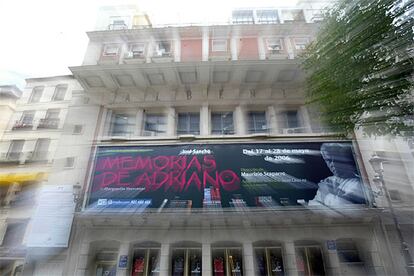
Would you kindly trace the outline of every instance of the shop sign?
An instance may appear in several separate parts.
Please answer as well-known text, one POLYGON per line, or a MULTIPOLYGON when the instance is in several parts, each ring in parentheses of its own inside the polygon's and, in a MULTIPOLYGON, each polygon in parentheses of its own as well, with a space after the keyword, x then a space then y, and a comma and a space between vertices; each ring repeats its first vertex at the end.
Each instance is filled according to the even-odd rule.
POLYGON ((336 241, 334 240, 327 240, 327 249, 331 251, 335 251, 336 249, 336 241))
POLYGON ((300 205, 309 206, 342 206, 346 204, 366 204, 365 191, 354 157, 352 143, 348 142, 312 142, 306 143, 211 144, 207 145, 196 144, 161 146, 130 146, 98 147, 90 188, 88 207, 94 209, 133 211, 143 211, 148 208, 185 208, 189 209, 200 208, 206 209, 233 208, 240 210, 248 207, 269 208, 300 205))
POLYGON ((119 260, 118 267, 121 268, 127 268, 128 258, 128 256, 126 255, 120 255, 119 260))

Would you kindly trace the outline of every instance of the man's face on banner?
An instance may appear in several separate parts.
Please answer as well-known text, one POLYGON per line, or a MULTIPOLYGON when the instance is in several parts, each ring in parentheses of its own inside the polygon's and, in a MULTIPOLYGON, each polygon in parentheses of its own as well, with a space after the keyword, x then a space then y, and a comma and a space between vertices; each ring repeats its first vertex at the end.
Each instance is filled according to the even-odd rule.
POLYGON ((355 178, 357 173, 357 172, 353 163, 353 157, 351 147, 343 144, 335 143, 324 143, 321 148, 321 153, 328 167, 334 175, 343 178, 355 178))

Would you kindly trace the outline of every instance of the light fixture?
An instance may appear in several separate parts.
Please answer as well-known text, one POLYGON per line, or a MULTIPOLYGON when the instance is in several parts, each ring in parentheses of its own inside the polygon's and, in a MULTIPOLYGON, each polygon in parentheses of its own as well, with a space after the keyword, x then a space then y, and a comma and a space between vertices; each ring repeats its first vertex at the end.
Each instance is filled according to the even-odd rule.
POLYGON ((381 174, 383 171, 383 163, 384 159, 379 156, 375 153, 374 153, 369 161, 373 169, 377 174, 381 174))

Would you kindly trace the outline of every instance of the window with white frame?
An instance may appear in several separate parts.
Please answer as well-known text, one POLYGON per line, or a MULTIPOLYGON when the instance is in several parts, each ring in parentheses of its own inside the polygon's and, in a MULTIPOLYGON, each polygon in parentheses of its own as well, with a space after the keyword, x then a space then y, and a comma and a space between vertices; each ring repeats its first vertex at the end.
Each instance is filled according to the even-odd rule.
POLYGON ((188 112, 184 113, 178 113, 177 128, 177 133, 178 135, 183 134, 190 134, 199 135, 200 133, 200 114, 198 113, 193 113, 188 112))
POLYGON ((232 12, 232 20, 233 24, 252 24, 254 23, 253 10, 238 10, 232 12))
POLYGON ((134 133, 136 122, 136 115, 127 113, 119 113, 117 112, 112 115, 110 133, 111 136, 130 136, 134 133))
POLYGON ((154 56, 159 57, 166 57, 171 56, 171 42, 167 41, 159 41, 155 43, 154 56))
POLYGON ((117 56, 119 52, 120 46, 116 44, 106 44, 108 45, 104 45, 103 56, 117 56))
POLYGON ((143 43, 134 43, 129 45, 129 57, 134 58, 139 58, 144 57, 145 53, 145 44, 143 43))
POLYGON ((29 102, 31 103, 35 103, 39 102, 42 95, 43 94, 44 86, 38 86, 33 88, 31 96, 29 102))
POLYGON ((282 39, 280 38, 271 38, 266 40, 267 51, 271 54, 278 54, 283 50, 283 46, 282 39))
POLYGON ((35 116, 35 111, 24 111, 22 115, 21 120, 20 122, 25 125, 31 125, 33 124, 34 114, 35 116))
POLYGON ((112 30, 116 30, 127 29, 128 18, 127 17, 119 16, 111 16, 110 18, 110 22, 109 29, 112 30))
POLYGON ((67 85, 57 85, 55 89, 55 90, 54 94, 52 98, 52 101, 60 101, 64 100, 67 89, 68 88, 67 85))
POLYGON ((309 43, 309 39, 307 38, 294 38, 294 43, 296 51, 297 50, 303 50, 305 49, 307 44, 309 43))
POLYGON ((212 112, 211 115, 211 124, 212 126, 211 133, 215 135, 229 135, 234 134, 234 129, 233 112, 229 111, 231 112, 212 112))
POLYGON ((7 158, 10 159, 16 160, 21 156, 23 148, 23 146, 25 142, 24 140, 12 140, 10 144, 9 149, 7 154, 7 158))
POLYGON ((226 52, 227 50, 227 40, 225 39, 213 39, 212 42, 212 51, 215 52, 226 52))
POLYGON ((32 158, 33 160, 42 161, 47 159, 50 143, 51 140, 48 138, 41 138, 36 141, 35 150, 34 150, 32 158))
POLYGON ((256 13, 257 22, 259 23, 266 24, 274 24, 279 23, 277 10, 257 10, 256 13))
POLYGON ((146 136, 160 136, 165 135, 167 130, 166 117, 164 114, 146 114, 145 117, 144 128, 143 135, 146 136))
POLYGON ((266 120, 266 115, 265 111, 251 111, 247 113, 248 127, 248 132, 251 133, 263 133, 268 131, 266 120))

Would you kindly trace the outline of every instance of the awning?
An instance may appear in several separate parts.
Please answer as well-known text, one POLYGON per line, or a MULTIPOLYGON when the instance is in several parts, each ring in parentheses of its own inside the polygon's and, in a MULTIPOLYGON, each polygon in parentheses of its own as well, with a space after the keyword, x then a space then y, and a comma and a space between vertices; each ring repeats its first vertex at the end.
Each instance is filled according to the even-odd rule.
POLYGON ((40 181, 47 179, 47 173, 41 172, 36 172, 34 173, 18 173, 0 174, 0 185, 3 184, 8 184, 18 182, 40 181))

